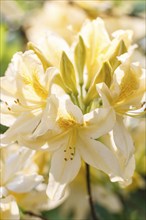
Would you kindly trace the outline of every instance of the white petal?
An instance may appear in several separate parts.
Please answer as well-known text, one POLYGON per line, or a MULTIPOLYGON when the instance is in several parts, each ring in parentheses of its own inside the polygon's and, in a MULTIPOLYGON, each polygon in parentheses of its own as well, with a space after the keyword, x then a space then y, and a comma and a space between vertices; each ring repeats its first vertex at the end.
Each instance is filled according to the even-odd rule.
POLYGON ((33 131, 37 126, 40 120, 41 116, 41 114, 37 116, 36 114, 36 116, 28 112, 29 113, 25 112, 27 113, 22 114, 12 126, 7 130, 3 136, 2 141, 2 143, 9 143, 13 141, 16 141, 19 135, 23 134, 24 135, 29 134, 27 133, 32 133, 33 131))
POLYGON ((59 103, 59 109, 58 111, 59 117, 64 117, 66 118, 71 117, 78 123, 82 123, 83 121, 83 115, 80 109, 77 105, 73 104, 74 103, 70 100, 69 96, 65 95, 61 97, 60 96, 59 103))
POLYGON ((13 125, 13 124, 16 120, 16 115, 14 114, 10 114, 10 111, 8 110, 8 106, 4 105, 6 104, 2 102, 0 103, 1 115, 1 124, 6 126, 9 127, 13 125))
POLYGON ((105 28, 103 20, 100 18, 95 19, 97 20, 89 21, 82 27, 81 32, 81 36, 82 36, 85 43, 87 47, 87 48, 91 48, 92 53, 89 55, 91 55, 90 60, 91 58, 91 63, 93 62, 93 58, 94 60, 96 56, 97 58, 98 53, 102 51, 108 44, 109 46, 110 40, 108 34, 105 28))
POLYGON ((123 169, 124 172, 123 177, 124 181, 121 181, 121 185, 124 186, 126 186, 132 183, 132 177, 134 173, 135 169, 135 158, 133 155, 129 160, 128 162, 123 169))
MULTIPOLYGON (((21 147, 20 149, 13 153, 11 152, 12 153, 8 156, 7 157, 5 161, 3 172, 4 172, 4 180, 2 181, 7 182, 12 179, 15 175, 17 173, 23 170, 31 160, 34 153, 35 152, 26 148, 21 147)), ((9 148, 6 149, 9 150, 9 148)))
POLYGON ((102 99, 103 105, 104 107, 108 107, 112 101, 112 96, 110 90, 105 83, 98 83, 97 85, 96 83, 96 87, 97 91, 101 97, 102 99))
POLYGON ((79 107, 78 106, 73 104, 71 100, 67 99, 65 103, 65 108, 68 114, 72 116, 74 118, 75 118, 78 123, 82 123, 83 119, 83 115, 79 107))
POLYGON ((74 179, 78 173, 81 165, 81 160, 77 150, 76 151, 73 160, 71 160, 65 161, 64 158, 65 157, 64 148, 61 148, 61 149, 54 153, 52 157, 51 166, 50 170, 49 181, 47 189, 47 194, 51 199, 55 199, 55 200, 59 199, 63 196, 66 185, 74 179))
POLYGON ((86 136, 91 137, 95 139, 96 139, 107 133, 112 130, 113 127, 115 122, 115 113, 113 109, 109 107, 110 108, 102 108, 96 109, 93 111, 85 115, 84 116, 84 120, 86 124, 86 125, 82 130, 83 134, 86 136))
POLYGON ((115 151, 118 152, 119 156, 120 157, 125 158, 125 163, 130 159, 134 152, 134 148, 132 139, 128 131, 125 127, 123 122, 123 118, 119 116, 117 116, 117 119, 112 131, 111 134, 114 146, 115 146, 115 151))
POLYGON ((1 96, 1 100, 4 101, 9 102, 13 102, 14 100, 15 95, 16 97, 16 80, 14 79, 9 78, 6 76, 2 77, 0 79, 0 84, 1 96))
POLYGON ((10 190, 14 192, 23 193, 29 192, 30 191, 34 188, 41 182, 43 181, 43 177, 39 175, 35 174, 30 175, 26 175, 22 174, 23 175, 18 175, 16 178, 12 179, 12 181, 5 186, 10 190))
POLYGON ((121 174, 119 165, 117 160, 113 152, 108 149, 105 145, 98 141, 91 139, 83 137, 79 139, 78 146, 79 151, 81 156, 86 163, 104 172, 110 176, 111 177, 117 177, 117 181, 118 180, 120 176, 120 181, 121 179, 121 174))
POLYGON ((48 31, 45 35, 41 40, 41 41, 38 46, 45 56, 49 61, 50 63, 51 61, 52 66, 59 67, 60 64, 60 60, 61 56, 63 50, 64 51, 68 53, 69 49, 69 47, 65 40, 57 35, 53 33, 48 31))
POLYGON ((32 136, 33 137, 35 137, 40 136, 44 134, 50 129, 54 128, 57 116, 58 106, 58 102, 57 98, 53 95, 51 96, 47 99, 47 103, 46 107, 43 112, 42 115, 42 117, 38 126, 32 136))

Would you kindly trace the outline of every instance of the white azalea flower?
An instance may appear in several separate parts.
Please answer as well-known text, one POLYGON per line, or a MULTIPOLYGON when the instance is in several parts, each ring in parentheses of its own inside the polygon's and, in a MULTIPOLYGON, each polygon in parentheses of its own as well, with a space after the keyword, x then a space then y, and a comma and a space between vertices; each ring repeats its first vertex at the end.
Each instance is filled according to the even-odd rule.
POLYGON ((48 187, 47 189, 47 193, 50 198, 57 199, 61 198, 64 192, 66 185, 73 180, 79 171, 81 164, 81 158, 87 163, 94 167, 101 170, 110 176, 111 180, 117 179, 116 181, 123 179, 119 164, 114 153, 106 146, 97 140, 94 140, 105 134, 111 130, 115 122, 115 116, 110 108, 97 109, 87 114, 83 115, 80 109, 70 101, 68 97, 64 95, 59 101, 57 108, 58 109, 55 120, 54 129, 47 134, 47 142, 49 151, 52 151, 52 156, 48 187))
POLYGON ((130 64, 131 54, 131 50, 127 53, 126 53, 118 58, 122 63, 116 70, 113 77, 113 81, 109 89, 105 83, 97 84, 97 90, 100 95, 105 106, 109 106, 110 105, 113 109, 115 113, 116 117, 116 122, 113 129, 110 133, 110 139, 107 141, 109 146, 111 142, 111 147, 115 153, 116 156, 120 163, 123 170, 123 174, 127 180, 127 184, 131 183, 131 178, 134 172, 135 166, 134 152, 134 148, 133 141, 130 135, 123 122, 124 118, 123 116, 126 115, 132 116, 134 115, 140 115, 144 114, 144 111, 138 111, 141 107, 141 100, 142 100, 145 88, 144 87, 144 72, 142 68, 137 64, 133 64, 135 63, 130 64), (133 112, 131 115, 131 111, 133 112))
POLYGON ((0 173, 1 178, 0 187, 0 198, 7 196, 10 192, 22 193, 29 192, 43 180, 42 176, 38 175, 36 171, 37 171, 36 168, 32 162, 32 157, 35 153, 33 151, 23 147, 13 151, 13 147, 16 145, 12 145, 7 148, 5 148, 1 149, 1 153, 0 166, 1 166, 0 173))
POLYGON ((7 144, 17 140, 19 136, 24 135, 31 134, 41 122, 41 118, 47 102, 47 98, 51 96, 51 84, 53 77, 55 73, 55 68, 50 68, 44 71, 42 63, 34 53, 33 51, 27 51, 24 53, 19 52, 15 54, 12 60, 12 62, 9 66, 4 77, 1 77, 1 101, 2 99, 1 108, 2 113, 1 116, 1 123, 6 126, 10 127, 4 135, 2 139, 3 139, 2 144, 7 144))
POLYGON ((87 14, 82 10, 78 7, 73 6, 69 4, 66 0, 61 0, 63 1, 47 1, 43 4, 43 8, 42 8, 38 11, 33 11, 25 20, 24 25, 25 31, 29 40, 35 43, 39 41, 41 37, 46 31, 51 30, 57 33, 64 38, 70 43, 72 43, 74 39, 74 35, 80 30, 82 24, 87 17, 87 14))
MULTIPOLYGON (((112 34, 113 39, 111 40, 109 35, 106 29, 104 22, 101 18, 98 17, 98 18, 92 21, 89 21, 84 24, 79 34, 80 35, 81 35, 85 44, 86 52, 86 57, 87 75, 87 79, 86 90, 89 90, 89 96, 90 96, 90 91, 93 84, 97 77, 98 73, 100 70, 103 64, 108 61, 113 69, 117 66, 119 65, 116 57, 126 52, 126 51, 131 43, 132 35, 132 31, 126 30, 125 31, 121 30, 118 31, 112 34)), ((108 73, 106 73, 106 78, 109 78, 108 73)), ((92 101, 92 98, 93 97, 88 97, 88 99, 91 98, 92 101)), ((100 83, 102 79, 103 80, 101 76, 100 83)))

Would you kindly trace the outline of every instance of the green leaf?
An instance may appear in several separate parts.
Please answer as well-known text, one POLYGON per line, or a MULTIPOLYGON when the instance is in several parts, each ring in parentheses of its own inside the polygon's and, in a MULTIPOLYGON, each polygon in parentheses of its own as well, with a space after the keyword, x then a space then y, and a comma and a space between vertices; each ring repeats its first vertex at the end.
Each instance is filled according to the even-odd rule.
POLYGON ((86 55, 86 51, 85 47, 84 42, 81 36, 79 36, 79 41, 77 45, 76 45, 74 57, 76 66, 78 72, 79 78, 79 84, 82 85, 83 85, 83 73, 85 62, 86 55))
POLYGON ((0 124, 0 134, 1 134, 5 133, 8 128, 9 127, 3 126, 5 125, 0 124))

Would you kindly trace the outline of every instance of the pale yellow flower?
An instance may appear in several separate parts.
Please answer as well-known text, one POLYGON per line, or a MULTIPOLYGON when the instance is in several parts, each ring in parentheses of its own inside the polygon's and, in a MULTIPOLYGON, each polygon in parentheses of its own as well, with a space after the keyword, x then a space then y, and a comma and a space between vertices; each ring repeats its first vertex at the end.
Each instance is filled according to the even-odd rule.
POLYGON ((111 147, 115 153, 120 163, 123 170, 125 170, 125 175, 127 176, 127 180, 133 174, 135 165, 135 161, 133 156, 134 150, 133 141, 129 133, 124 124, 123 119, 124 115, 132 116, 139 115, 144 115, 144 107, 141 107, 141 101, 143 97, 145 88, 144 83, 144 73, 142 68, 138 64, 130 63, 130 54, 126 53, 119 58, 122 63, 116 70, 112 79, 114 79, 109 89, 105 83, 97 84, 97 89, 103 101, 104 105, 111 106, 115 112, 116 116, 116 122, 113 129, 110 133, 110 138, 108 141, 107 145, 111 143, 111 147))
POLYGON ((82 25, 82 24, 87 17, 86 13, 78 7, 70 5, 67 1, 46 1, 42 9, 41 10, 33 11, 29 16, 26 20, 25 18, 24 26, 28 39, 34 43, 38 43, 39 39, 42 37, 45 32, 49 30, 55 32, 61 36, 70 44, 73 42, 75 35, 80 29, 82 25))
MULTIPOLYGON (((80 35, 81 35, 85 44, 86 52, 86 57, 87 77, 86 88, 87 92, 89 89, 89 94, 90 96, 90 91, 93 86, 95 80, 96 81, 97 81, 96 79, 102 66, 105 62, 109 62, 110 65, 113 70, 112 71, 120 64, 117 60, 117 56, 119 56, 127 51, 127 48, 130 46, 132 38, 132 31, 128 30, 124 31, 125 30, 119 30, 112 34, 113 39, 111 40, 109 35, 105 27, 105 25, 102 19, 100 18, 94 19, 96 20, 86 22, 83 26, 79 34, 80 35)), ((99 83, 99 80, 103 81, 103 79, 102 78, 97 80, 99 83)))
POLYGON ((53 78, 53 75, 55 71, 54 68, 50 68, 44 71, 42 63, 34 53, 33 51, 27 51, 24 53, 19 52, 15 54, 12 60, 12 62, 9 66, 4 77, 1 77, 1 113, 2 111, 1 118, 1 123, 6 126, 10 127, 4 135, 2 139, 3 139, 2 143, 5 144, 18 140, 20 135, 24 136, 30 134, 35 131, 36 127, 38 127, 41 121, 42 115, 43 115, 43 111, 46 107, 47 99, 50 99, 51 91, 51 82, 53 78))
POLYGON ((0 198, 1 198, 8 195, 12 193, 10 192, 23 193, 28 192, 30 191, 43 180, 42 176, 41 176, 37 174, 37 169, 36 165, 32 162, 32 157, 34 153, 33 151, 23 147, 19 149, 18 145, 14 144, 0 150, 1 152, 0 166, 1 166, 0 174, 1 178, 0 187, 1 191, 0 194, 0 198))
MULTIPOLYGON (((77 174, 80 168, 81 164, 81 158, 87 163, 96 168, 99 169, 108 174, 113 181, 127 181, 123 175, 123 170, 122 170, 116 157, 112 151, 104 145, 94 139, 96 139, 105 134, 112 129, 115 119, 112 111, 110 111, 110 108, 97 109, 87 114, 83 115, 80 109, 75 105, 71 102, 68 96, 64 96, 59 99, 59 102, 55 103, 57 111, 54 111, 54 115, 52 115, 55 121, 54 126, 50 131, 41 136, 41 141, 45 143, 46 142, 48 146, 48 150, 53 153, 52 154, 51 164, 49 178, 49 182, 47 192, 50 198, 56 199, 61 198, 63 194, 67 184, 73 180, 77 174)), ((40 141, 40 137, 38 132, 38 138, 37 136, 34 142, 34 139, 27 139, 27 145, 36 144, 40 141)))
POLYGON ((132 116, 141 114, 142 116, 144 113, 144 108, 145 104, 143 98, 144 95, 146 90, 145 85, 145 70, 141 68, 141 66, 137 63, 131 63, 131 51, 128 53, 126 53, 122 55, 118 58, 122 63, 121 64, 115 71, 113 77, 113 81, 109 89, 104 83, 99 85, 97 85, 97 89, 101 96, 102 96, 103 102, 106 101, 104 98, 106 96, 110 104, 115 110, 117 114, 122 115, 127 115, 132 116))
POLYGON ((23 147, 20 148, 17 144, 12 144, 14 145, 10 145, 6 148, 1 149, 0 152, 1 156, 0 161, 0 178, 1 176, 0 185, 0 213, 1 219, 6 219, 15 220, 20 219, 18 205, 16 201, 18 193, 19 194, 29 192, 39 184, 43 181, 43 177, 37 174, 37 167, 34 163, 33 160, 33 156, 34 152, 33 151, 23 147))

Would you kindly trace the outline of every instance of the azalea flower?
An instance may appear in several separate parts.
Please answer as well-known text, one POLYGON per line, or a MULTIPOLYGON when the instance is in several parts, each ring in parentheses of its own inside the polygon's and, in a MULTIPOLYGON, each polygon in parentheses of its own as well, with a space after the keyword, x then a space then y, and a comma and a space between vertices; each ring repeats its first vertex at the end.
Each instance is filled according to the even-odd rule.
POLYGON ((113 38, 112 41, 107 32, 102 19, 98 18, 93 21, 87 21, 83 26, 71 48, 64 39, 58 37, 54 34, 47 34, 43 40, 42 44, 35 45, 31 43, 27 44, 30 50, 23 53, 18 53, 14 56, 13 61, 6 72, 6 76, 2 78, 2 124, 10 127, 5 133, 2 138, 2 144, 16 141, 20 144, 30 148, 47 150, 51 153, 50 170, 47 191, 47 195, 52 199, 60 199, 64 194, 66 187, 76 176, 80 169, 82 161, 102 171, 108 175, 112 181, 119 181, 125 184, 129 184, 135 168, 134 151, 133 142, 123 123, 123 115, 134 115, 141 109, 140 104, 144 91, 142 82, 143 76, 143 71, 138 64, 131 64, 130 56, 133 51, 130 46, 131 45, 132 35, 131 31, 118 31, 112 34, 113 38), (105 134, 109 142, 105 144, 102 138, 105 134), (56 91, 52 91, 55 83, 56 91), (13 88, 9 91, 11 83, 13 88))
POLYGON ((56 122, 53 129, 47 134, 47 139, 48 149, 52 154, 51 164, 49 177, 49 181, 47 191, 48 197, 55 199, 59 199, 63 194, 67 184, 73 180, 78 173, 81 166, 81 158, 88 164, 101 170, 110 176, 111 180, 119 180, 124 181, 124 177, 121 172, 118 160, 116 158, 115 154, 106 146, 96 139, 105 134, 111 130, 115 122, 115 118, 113 112, 110 108, 96 109, 87 114, 83 115, 79 107, 78 107, 71 102, 69 98, 65 96, 60 101, 56 107, 58 110, 55 118, 56 122))
POLYGON ((51 82, 53 78, 54 68, 48 68, 45 73, 43 65, 36 55, 35 55, 33 51, 27 51, 24 53, 19 52, 14 55, 11 63, 8 68, 4 77, 1 77, 1 110, 2 114, 1 115, 1 123, 6 126, 10 127, 4 135, 3 139, 2 144, 8 144, 17 140, 19 136, 29 134, 33 132, 39 124, 41 120, 42 113, 46 106, 47 98, 50 97, 51 91, 51 82))
POLYGON ((23 193, 27 192, 31 190, 43 180, 42 176, 38 175, 37 174, 36 166, 32 163, 32 157, 34 153, 32 150, 23 147, 19 148, 18 147, 18 146, 14 144, 6 148, 1 149, 1 161, 0 159, 1 164, 1 168, 0 172, 1 176, 1 180, 0 185, 1 193, 0 197, 7 196, 11 190, 11 192, 23 193), (15 146, 17 150, 12 150, 15 149, 15 146))
POLYGON ((110 37, 101 18, 98 18, 92 21, 86 21, 83 25, 77 37, 70 47, 67 42, 56 34, 49 31, 45 33, 39 42, 35 45, 29 42, 28 47, 38 54, 38 50, 49 64, 56 67, 58 69, 58 73, 56 77, 54 82, 63 88, 65 92, 71 96, 72 92, 80 101, 80 106, 85 105, 86 107, 98 97, 96 90, 96 84, 100 82, 105 82, 110 85, 112 77, 114 71, 121 63, 116 57, 126 52, 131 44, 132 40, 132 31, 128 30, 127 31, 119 30, 112 34, 112 40, 110 37))
POLYGON ((49 30, 55 32, 59 35, 61 36, 70 44, 73 42, 75 34, 79 31, 84 21, 87 17, 86 13, 78 7, 70 5, 67 1, 63 1, 59 2, 61 1, 54 2, 56 1, 46 1, 43 6, 42 10, 33 11, 25 20, 23 24, 26 34, 28 39, 34 43, 38 43, 38 42, 45 32, 49 30))
POLYGON ((130 48, 128 52, 124 54, 117 58, 121 61, 121 65, 115 70, 113 77, 113 80, 109 88, 108 87, 105 83, 101 83, 96 86, 98 91, 102 98, 103 102, 106 102, 107 97, 108 101, 114 109, 117 114, 122 115, 134 116, 143 115, 145 114, 144 108, 145 106, 145 102, 144 98, 145 92, 145 69, 142 69, 139 63, 131 63, 132 53, 134 48, 130 48))
POLYGON ((134 147, 132 138, 127 129, 123 121, 124 119, 123 115, 134 116, 141 115, 141 116, 145 114, 143 105, 141 108, 141 101, 143 97, 145 89, 144 82, 144 72, 142 68, 138 64, 130 63, 130 59, 131 57, 129 52, 119 57, 122 63, 115 71, 113 77, 113 81, 109 89, 105 83, 97 84, 97 90, 100 95, 104 105, 111 106, 115 113, 116 117, 116 121, 113 127, 113 129, 110 133, 110 139, 108 139, 108 145, 112 144, 111 147, 115 153, 119 161, 121 161, 121 167, 123 167, 123 170, 127 170, 125 174, 128 180, 130 175, 131 177, 134 170, 135 165, 134 154, 134 147), (124 168, 127 167, 127 169, 124 168))
POLYGON ((19 213, 19 209, 17 204, 15 195, 24 193, 29 192, 34 188, 40 183, 43 181, 43 177, 37 174, 37 168, 35 164, 32 162, 33 154, 35 153, 31 150, 23 147, 21 148, 16 144, 14 144, 6 148, 2 148, 0 151, 1 155, 0 162, 0 174, 1 178, 0 185, 0 199, 1 197, 0 206, 0 213, 3 218, 2 219, 6 218, 11 220, 16 219, 20 219, 19 213))

